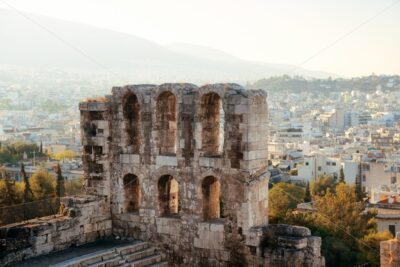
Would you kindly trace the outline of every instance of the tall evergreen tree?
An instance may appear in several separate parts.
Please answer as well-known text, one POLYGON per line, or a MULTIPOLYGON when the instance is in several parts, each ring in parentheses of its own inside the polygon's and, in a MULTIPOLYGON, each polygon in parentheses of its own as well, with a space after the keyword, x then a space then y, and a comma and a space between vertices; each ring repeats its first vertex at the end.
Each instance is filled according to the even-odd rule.
POLYGON ((309 182, 307 182, 305 193, 304 202, 311 202, 312 200, 311 195, 309 182))
POLYGON ((43 144, 41 140, 39 150, 40 154, 43 154, 43 144))
POLYGON ((342 168, 341 166, 339 178, 339 183, 345 183, 345 178, 343 166, 342 168))
POLYGON ((361 180, 361 176, 359 175, 356 176, 355 191, 357 199, 357 201, 362 201, 364 197, 364 194, 362 190, 361 180))
POLYGON ((20 172, 25 185, 23 198, 23 202, 27 202, 32 201, 33 197, 33 194, 30 185, 29 179, 26 173, 24 168, 24 164, 22 162, 21 164, 21 170, 20 172))
POLYGON ((64 178, 62 175, 62 173, 61 168, 59 162, 57 165, 57 172, 56 189, 56 193, 57 197, 63 197, 65 193, 65 189, 64 178))

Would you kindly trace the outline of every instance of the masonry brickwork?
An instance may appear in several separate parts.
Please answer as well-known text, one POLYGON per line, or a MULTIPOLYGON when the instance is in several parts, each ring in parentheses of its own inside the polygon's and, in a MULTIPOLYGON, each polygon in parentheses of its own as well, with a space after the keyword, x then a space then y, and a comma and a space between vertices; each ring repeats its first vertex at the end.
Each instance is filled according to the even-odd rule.
POLYGON ((400 232, 397 232, 395 238, 390 240, 380 242, 380 266, 383 267, 391 267, 400 266, 400 232))
POLYGON ((284 225, 268 225, 268 185, 269 179, 267 149, 268 118, 267 95, 263 90, 247 90, 236 84, 212 84, 199 87, 192 84, 181 83, 156 85, 133 85, 112 88, 112 94, 102 99, 88 100, 80 103, 82 140, 86 195, 102 200, 109 209, 100 214, 109 217, 112 236, 120 238, 133 238, 150 242, 164 252, 172 266, 308 266, 317 267, 324 266, 324 260, 320 253, 320 238, 313 237, 307 228, 284 225))
POLYGON ((51 252, 63 250, 73 246, 77 246, 95 241, 104 238, 111 237, 112 233, 112 225, 111 216, 109 212, 109 203, 104 197, 88 196, 77 197, 66 197, 62 199, 64 208, 63 213, 55 216, 48 216, 24 222, 8 225, 0 227, 0 266, 4 266, 11 263, 50 253, 51 252))

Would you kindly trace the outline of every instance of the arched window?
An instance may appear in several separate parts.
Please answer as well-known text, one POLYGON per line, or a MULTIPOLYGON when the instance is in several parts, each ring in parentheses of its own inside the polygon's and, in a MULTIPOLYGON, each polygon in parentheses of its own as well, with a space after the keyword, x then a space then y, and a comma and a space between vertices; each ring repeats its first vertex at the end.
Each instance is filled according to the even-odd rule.
POLYGON ((170 92, 164 92, 160 94, 157 100, 157 123, 159 134, 159 154, 163 155, 176 154, 176 135, 177 131, 176 100, 175 96, 170 92))
POLYGON ((203 208, 203 217, 206 222, 208 220, 220 218, 220 184, 217 178, 216 178, 212 176, 208 176, 203 179, 202 186, 203 208))
POLYGON ((125 203, 125 211, 128 212, 136 212, 139 210, 140 202, 140 189, 139 180, 136 175, 130 174, 126 174, 123 179, 125 203))
POLYGON ((160 213, 160 216, 164 216, 175 215, 179 213, 179 184, 173 176, 169 175, 164 175, 159 179, 158 186, 158 193, 160 213))
POLYGON ((130 92, 125 95, 123 102, 123 114, 125 121, 125 128, 127 136, 127 141, 126 145, 132 147, 129 152, 134 153, 139 153, 140 145, 140 105, 136 95, 130 92))
POLYGON ((201 104, 202 124, 202 149, 206 154, 213 155, 219 154, 222 152, 224 140, 224 126, 223 128, 224 113, 221 99, 219 95, 215 93, 208 93, 203 95, 201 104))

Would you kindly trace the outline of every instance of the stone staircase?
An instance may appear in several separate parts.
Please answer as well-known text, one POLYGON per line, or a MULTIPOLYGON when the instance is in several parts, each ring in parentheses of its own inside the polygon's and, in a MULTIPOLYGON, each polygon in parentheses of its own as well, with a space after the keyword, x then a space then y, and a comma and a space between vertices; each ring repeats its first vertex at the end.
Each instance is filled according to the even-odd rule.
POLYGON ((168 262, 164 261, 163 256, 158 253, 155 248, 150 246, 149 243, 140 241, 133 244, 108 249, 74 258, 51 266, 52 267, 168 267, 168 262))

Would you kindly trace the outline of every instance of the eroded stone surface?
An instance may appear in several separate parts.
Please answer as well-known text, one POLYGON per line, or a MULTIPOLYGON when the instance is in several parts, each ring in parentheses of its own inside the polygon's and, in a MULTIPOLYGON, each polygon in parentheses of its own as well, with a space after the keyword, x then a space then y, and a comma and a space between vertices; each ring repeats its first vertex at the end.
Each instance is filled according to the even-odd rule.
POLYGON ((400 235, 398 231, 396 234, 396 238, 386 241, 382 241, 380 244, 380 266, 383 267, 391 267, 400 266, 400 235))
MULTIPOLYGON (((94 210, 90 202, 77 207, 72 198, 67 206, 74 217, 63 218, 62 221, 77 220, 84 223, 68 225, 63 233, 71 233, 87 240, 94 238, 99 224, 104 225, 106 233, 121 238, 132 238, 149 241, 167 254, 170 264, 176 266, 324 266, 320 252, 320 239, 311 236, 307 228, 281 225, 268 226, 268 204, 267 137, 268 121, 266 92, 259 90, 245 90, 237 84, 213 84, 200 87, 183 84, 135 85, 112 88, 112 94, 100 102, 90 101, 80 103, 81 123, 86 195, 104 201, 104 210, 94 210), (286 265, 288 258, 293 265, 286 265)), ((50 246, 59 246, 76 239, 61 234, 50 246)), ((54 248, 43 246, 44 251, 50 251, 54 248)))
POLYGON ((86 196, 80 197, 65 197, 63 201, 66 211, 75 210, 73 217, 60 215, 44 217, 35 220, 31 220, 27 223, 19 223, 0 227, 0 266, 13 262, 44 254, 95 241, 102 238, 110 237, 112 233, 112 224, 108 201, 104 197, 86 196))

